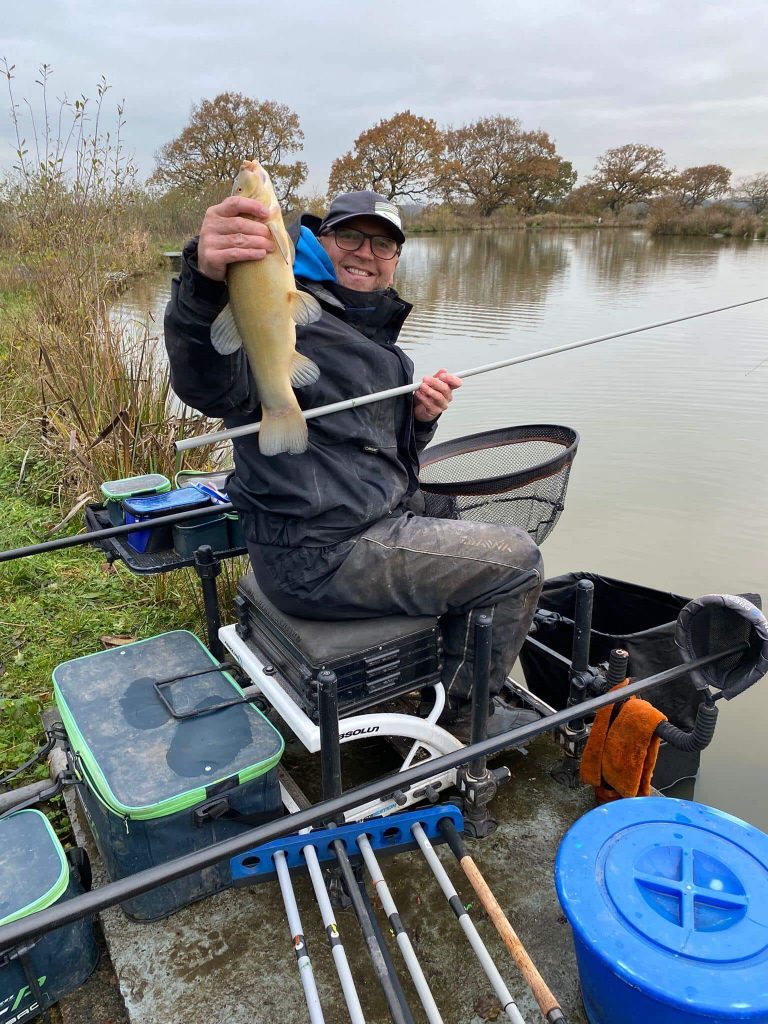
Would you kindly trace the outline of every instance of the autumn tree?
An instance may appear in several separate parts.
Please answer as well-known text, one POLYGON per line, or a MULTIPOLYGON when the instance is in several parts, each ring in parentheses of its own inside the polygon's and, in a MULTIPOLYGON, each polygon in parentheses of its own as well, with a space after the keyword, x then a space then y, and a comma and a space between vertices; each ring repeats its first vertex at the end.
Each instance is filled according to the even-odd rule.
POLYGON ((671 179, 670 184, 670 191, 681 206, 691 209, 702 205, 705 201, 718 198, 724 195, 728 189, 732 171, 721 165, 711 164, 687 168, 671 179))
POLYGON ((333 162, 329 179, 329 198, 341 192, 370 189, 383 195, 388 199, 416 199, 425 197, 435 189, 438 179, 438 163, 442 147, 442 135, 434 120, 420 117, 406 110, 376 124, 359 135, 355 141, 353 149, 333 162))
POLYGON ((490 216, 496 209, 512 204, 522 213, 533 212, 546 203, 562 199, 571 189, 577 177, 571 164, 558 156, 553 142, 545 131, 523 131, 519 119, 498 115, 480 119, 468 125, 445 132, 444 159, 442 173, 442 191, 449 201, 471 201, 481 216, 490 216))
POLYGON ((199 193, 220 182, 232 182, 243 159, 256 159, 269 171, 280 204, 288 203, 307 176, 307 166, 303 161, 287 162, 286 155, 301 151, 304 136, 297 115, 285 105, 270 101, 258 101, 238 93, 224 92, 210 100, 203 100, 193 107, 188 123, 177 137, 163 146, 156 154, 156 166, 150 181, 169 188, 179 188, 186 192, 199 193))
POLYGON ((739 199, 747 203, 754 212, 759 215, 768 210, 768 173, 760 173, 751 176, 742 178, 736 182, 733 191, 734 198, 739 199))
POLYGON ((598 160, 594 172, 587 180, 587 184, 593 185, 603 201, 614 213, 618 213, 624 206, 650 199, 659 194, 668 186, 675 172, 667 166, 665 153, 660 149, 642 144, 628 144, 607 150, 598 160))

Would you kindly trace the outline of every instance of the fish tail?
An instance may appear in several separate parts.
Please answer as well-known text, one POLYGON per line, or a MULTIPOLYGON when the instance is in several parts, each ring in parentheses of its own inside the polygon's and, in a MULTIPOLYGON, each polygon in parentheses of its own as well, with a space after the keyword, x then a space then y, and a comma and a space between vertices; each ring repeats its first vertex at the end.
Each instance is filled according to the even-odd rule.
POLYGON ((279 412, 269 411, 262 407, 262 419, 259 434, 259 451, 266 456, 271 456, 286 452, 293 454, 303 453, 308 448, 308 431, 307 424, 297 405, 296 408, 279 412))

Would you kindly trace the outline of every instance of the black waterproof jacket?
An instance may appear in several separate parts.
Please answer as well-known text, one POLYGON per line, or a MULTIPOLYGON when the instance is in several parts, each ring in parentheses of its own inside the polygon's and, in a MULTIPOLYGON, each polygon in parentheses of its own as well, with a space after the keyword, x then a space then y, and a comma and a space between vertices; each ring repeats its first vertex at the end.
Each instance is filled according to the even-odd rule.
MULTIPOLYGON (((418 486, 418 452, 432 437, 437 423, 424 424, 414 420, 411 393, 309 421, 309 448, 301 455, 261 456, 256 434, 234 439, 235 473, 226 490, 241 515, 246 537, 252 544, 282 547, 323 547, 345 541, 385 516, 401 514, 418 486)), ((313 294, 323 307, 321 319, 297 330, 297 350, 312 359, 321 370, 317 383, 296 392, 301 408, 311 408, 412 382, 413 363, 395 342, 411 307, 391 289, 371 294, 354 292, 331 282, 311 282, 298 279, 299 287, 313 294)), ((185 403, 207 415, 222 417, 227 428, 258 420, 261 416, 257 387, 242 349, 229 356, 218 355, 210 343, 210 325, 227 302, 227 286, 202 276, 196 265, 197 242, 193 239, 184 250, 181 275, 174 281, 165 319, 165 340, 170 362, 172 388, 185 403)), ((305 215, 289 231, 295 243, 301 223, 316 231, 320 219, 305 215)))

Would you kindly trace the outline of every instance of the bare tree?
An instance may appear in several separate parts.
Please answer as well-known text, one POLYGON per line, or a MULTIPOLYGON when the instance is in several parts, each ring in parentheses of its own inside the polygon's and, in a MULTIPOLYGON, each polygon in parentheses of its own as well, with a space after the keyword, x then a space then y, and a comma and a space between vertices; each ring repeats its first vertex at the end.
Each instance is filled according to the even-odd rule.
POLYGON ((745 201, 758 216, 768 210, 768 173, 759 173, 754 175, 742 178, 735 183, 732 194, 734 198, 745 201))

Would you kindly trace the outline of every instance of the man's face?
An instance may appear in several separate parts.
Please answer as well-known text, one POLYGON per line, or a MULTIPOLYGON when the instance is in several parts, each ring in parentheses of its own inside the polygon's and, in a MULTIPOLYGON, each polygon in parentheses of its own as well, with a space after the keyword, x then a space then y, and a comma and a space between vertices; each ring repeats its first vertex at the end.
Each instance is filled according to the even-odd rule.
MULTIPOLYGON (((339 284, 356 291, 367 292, 385 289, 392 284, 399 259, 397 254, 391 259, 383 259, 372 252, 370 239, 366 238, 360 248, 352 252, 340 248, 336 243, 333 232, 320 236, 319 241, 328 254, 334 267, 339 284)), ((376 217, 361 216, 344 221, 340 227, 362 231, 369 235, 378 235, 394 237, 386 221, 376 217)))

